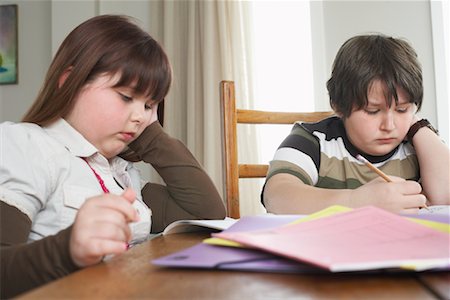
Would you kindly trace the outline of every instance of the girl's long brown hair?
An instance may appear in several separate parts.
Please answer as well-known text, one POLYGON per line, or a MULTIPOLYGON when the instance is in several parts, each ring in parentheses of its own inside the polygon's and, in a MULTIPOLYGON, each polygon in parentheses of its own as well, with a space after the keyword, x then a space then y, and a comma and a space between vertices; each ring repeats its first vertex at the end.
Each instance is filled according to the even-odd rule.
POLYGON ((89 19, 74 29, 65 39, 58 50, 50 66, 42 87, 35 101, 23 118, 24 122, 36 123, 41 126, 45 126, 68 114, 74 106, 74 99, 84 86, 101 74, 120 74, 120 79, 114 86, 122 86, 133 87, 136 94, 147 96, 158 102, 162 101, 168 92, 172 78, 172 73, 170 64, 166 54, 162 48, 152 37, 133 22, 129 17, 116 15, 103 15, 89 19), (60 78, 69 70, 69 75, 62 85, 58 87, 60 78))

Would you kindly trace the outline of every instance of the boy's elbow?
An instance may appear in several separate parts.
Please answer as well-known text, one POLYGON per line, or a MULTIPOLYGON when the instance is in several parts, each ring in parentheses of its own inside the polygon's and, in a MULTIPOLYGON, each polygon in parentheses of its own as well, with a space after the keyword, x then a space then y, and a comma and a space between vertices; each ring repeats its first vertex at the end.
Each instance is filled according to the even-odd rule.
POLYGON ((426 193, 427 198, 430 206, 431 205, 450 205, 450 185, 447 190, 433 192, 431 193, 426 193))

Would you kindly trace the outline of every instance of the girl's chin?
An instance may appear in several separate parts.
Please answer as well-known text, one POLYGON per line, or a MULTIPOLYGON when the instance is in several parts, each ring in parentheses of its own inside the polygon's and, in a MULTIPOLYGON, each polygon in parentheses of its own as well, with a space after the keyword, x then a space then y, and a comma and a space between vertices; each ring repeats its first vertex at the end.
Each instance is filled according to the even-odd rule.
POLYGON ((108 160, 113 158, 119 155, 125 148, 126 147, 124 147, 120 149, 116 149, 111 151, 99 151, 104 157, 108 159, 108 160))

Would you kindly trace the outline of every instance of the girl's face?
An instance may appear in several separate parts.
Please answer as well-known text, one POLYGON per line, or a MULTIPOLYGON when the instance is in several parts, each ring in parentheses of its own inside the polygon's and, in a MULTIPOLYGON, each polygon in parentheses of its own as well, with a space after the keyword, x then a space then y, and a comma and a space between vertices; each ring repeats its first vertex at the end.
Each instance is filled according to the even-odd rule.
POLYGON ((344 119, 344 125, 349 139, 354 146, 368 154, 376 156, 385 155, 397 147, 404 139, 409 129, 413 122, 416 109, 416 104, 410 103, 406 92, 400 88, 397 88, 398 102, 398 106, 393 99, 390 107, 387 107, 385 99, 385 93, 386 87, 381 81, 377 80, 373 82, 368 94, 368 106, 359 110, 354 110, 348 118, 344 119))
POLYGON ((157 110, 157 106, 151 99, 133 94, 133 89, 125 87, 113 87, 115 83, 119 80, 119 76, 101 75, 93 81, 85 85, 75 100, 75 104, 73 110, 64 118, 68 123, 78 131, 92 144, 96 147, 101 154, 107 158, 111 158, 117 155, 130 143, 137 138, 150 123, 152 120, 153 110, 157 110))

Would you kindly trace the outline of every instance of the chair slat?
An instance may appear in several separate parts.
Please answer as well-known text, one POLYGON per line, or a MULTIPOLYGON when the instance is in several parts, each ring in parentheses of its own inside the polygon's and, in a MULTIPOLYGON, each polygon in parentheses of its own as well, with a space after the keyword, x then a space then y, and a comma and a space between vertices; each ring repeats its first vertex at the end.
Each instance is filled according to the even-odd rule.
POLYGON ((239 178, 265 178, 267 174, 269 165, 265 164, 239 164, 239 178))
POLYGON ((224 187, 228 216, 235 218, 240 218, 239 178, 262 178, 266 177, 268 170, 268 164, 238 164, 237 135, 237 124, 293 124, 298 121, 307 122, 316 122, 332 115, 332 111, 322 112, 275 112, 254 110, 236 109, 235 89, 235 85, 233 81, 222 81, 220 84, 220 95, 222 118, 222 123, 224 146, 224 160, 225 164, 224 169, 225 187, 224 187))
POLYGON ((334 113, 329 111, 317 112, 307 112, 303 113, 291 112, 274 112, 253 110, 249 110, 237 109, 237 123, 254 124, 293 124, 298 121, 309 122, 315 122, 330 116, 334 113))

